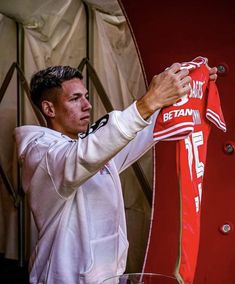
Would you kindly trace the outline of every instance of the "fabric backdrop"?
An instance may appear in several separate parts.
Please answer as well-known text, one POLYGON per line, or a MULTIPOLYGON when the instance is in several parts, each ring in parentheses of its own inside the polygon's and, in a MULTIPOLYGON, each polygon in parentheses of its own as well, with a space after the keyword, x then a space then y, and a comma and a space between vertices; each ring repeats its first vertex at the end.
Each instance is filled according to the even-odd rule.
MULTIPOLYGON (((91 63, 97 72, 115 109, 122 109, 130 104, 134 100, 143 95, 146 89, 145 79, 134 41, 126 20, 116 0, 91 0, 85 1, 88 8, 88 18, 84 3, 79 0, 44 0, 38 1, 24 0, 20 1, 14 0, 0 2, 0 29, 1 33, 0 50, 0 85, 10 66, 17 58, 17 23, 23 26, 24 36, 24 56, 23 65, 26 78, 29 82, 31 75, 38 70, 53 65, 70 65, 74 67, 78 66, 82 59, 88 55, 91 63), (89 26, 89 37, 87 38, 87 26, 89 26), (87 55, 87 40, 89 44, 87 55)), ((144 256, 150 217, 150 207, 132 169, 128 169, 121 175, 123 186, 127 219, 128 235, 130 243, 127 271, 140 271, 144 256)), ((12 137, 13 130, 17 123, 17 83, 15 73, 0 106, 1 127, 0 132, 0 160, 16 191, 18 187, 16 180, 17 167, 14 143, 12 137)), ((18 259, 17 210, 14 206, 12 199, 0 179, 0 253, 4 253, 6 258, 18 259)), ((34 224, 26 206, 26 257, 27 259, 37 236, 34 224)), ((93 116, 94 120, 105 113, 105 109, 97 95, 96 91, 90 83, 89 90, 93 106, 93 116)), ((23 124, 39 124, 25 95, 23 96, 23 124)), ((144 172, 151 185, 152 162, 151 151, 140 160, 144 172)), ((86 73, 84 72, 84 82, 86 82, 86 73)))

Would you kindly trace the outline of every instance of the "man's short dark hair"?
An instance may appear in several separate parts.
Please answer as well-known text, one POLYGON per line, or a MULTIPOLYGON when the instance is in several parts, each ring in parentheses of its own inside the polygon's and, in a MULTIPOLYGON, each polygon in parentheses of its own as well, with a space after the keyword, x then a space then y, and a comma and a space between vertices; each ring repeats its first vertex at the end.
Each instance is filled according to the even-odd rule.
POLYGON ((44 100, 50 100, 50 96, 49 98, 51 88, 52 89, 58 89, 62 88, 62 83, 65 81, 72 80, 70 79, 77 78, 82 79, 83 77, 80 71, 76 68, 75 68, 68 66, 52 66, 38 72, 33 75, 30 82, 30 89, 31 99, 35 105, 39 107, 40 110, 41 108, 41 102, 44 100))

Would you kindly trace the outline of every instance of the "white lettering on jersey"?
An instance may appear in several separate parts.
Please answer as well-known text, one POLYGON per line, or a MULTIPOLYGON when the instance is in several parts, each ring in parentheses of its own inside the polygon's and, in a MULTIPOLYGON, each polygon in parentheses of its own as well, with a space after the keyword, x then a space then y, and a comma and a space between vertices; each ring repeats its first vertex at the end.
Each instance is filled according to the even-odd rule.
POLYGON ((192 80, 192 87, 190 83, 189 84, 190 90, 189 94, 185 95, 177 102, 172 105, 174 106, 181 106, 187 103, 190 97, 191 98, 195 98, 202 99, 203 97, 203 90, 202 88, 205 81, 192 80))
MULTIPOLYGON (((182 97, 181 98, 178 102, 174 103, 173 106, 179 106, 183 105, 187 103, 189 99, 187 94, 182 97)), ((190 87, 191 89, 191 86, 189 83, 190 87)))
POLYGON ((192 138, 194 153, 195 161, 195 165, 197 178, 202 177, 203 177, 204 173, 204 163, 199 161, 199 154, 198 147, 202 145, 203 145, 203 132, 201 131, 193 133, 192 134, 192 138))
POLYGON ((202 194, 202 185, 200 182, 198 185, 198 193, 199 195, 194 198, 195 202, 196 212, 199 212, 201 202, 202 194))
POLYGON ((202 185, 200 182, 198 185, 198 189, 199 199, 201 203, 202 197, 202 185))
POLYGON ((191 109, 179 109, 177 110, 173 110, 169 112, 164 114, 163 117, 163 122, 165 122, 174 118, 182 116, 191 116, 193 114, 193 110, 191 109))
POLYGON ((197 98, 202 99, 203 97, 203 88, 202 90, 203 84, 206 82, 204 81, 193 80, 193 88, 192 86, 190 92, 189 97, 192 98, 197 98))
POLYGON ((190 140, 190 137, 186 137, 188 138, 185 138, 185 148, 187 149, 188 155, 188 163, 190 174, 191 180, 193 179, 192 174, 192 169, 193 155, 192 144, 190 140))
POLYGON ((200 206, 200 201, 198 196, 197 196, 194 198, 195 202, 196 212, 199 212, 200 206))
MULTIPOLYGON (((185 139, 185 148, 187 149, 188 155, 188 163, 191 179, 192 181, 193 177, 192 172, 193 167, 192 166, 194 160, 196 174, 197 178, 202 177, 203 177, 204 173, 204 163, 200 161, 199 152, 198 148, 203 145, 204 141, 203 140, 203 132, 201 131, 197 131, 199 132, 191 133, 193 134, 185 139)), ((199 208, 201 200, 202 190, 202 186, 200 182, 198 185, 198 195, 195 199, 196 212, 199 212, 199 208)))

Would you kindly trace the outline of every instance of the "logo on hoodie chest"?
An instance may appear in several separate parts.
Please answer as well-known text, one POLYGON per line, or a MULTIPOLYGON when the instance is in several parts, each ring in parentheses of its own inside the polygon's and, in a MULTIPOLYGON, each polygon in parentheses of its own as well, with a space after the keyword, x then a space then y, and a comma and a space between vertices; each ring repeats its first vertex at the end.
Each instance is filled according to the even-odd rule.
POLYGON ((90 127, 86 133, 83 133, 79 134, 79 137, 83 139, 84 138, 91 134, 93 134, 102 127, 106 125, 108 122, 109 118, 109 114, 106 114, 106 115, 102 117, 93 124, 90 127))

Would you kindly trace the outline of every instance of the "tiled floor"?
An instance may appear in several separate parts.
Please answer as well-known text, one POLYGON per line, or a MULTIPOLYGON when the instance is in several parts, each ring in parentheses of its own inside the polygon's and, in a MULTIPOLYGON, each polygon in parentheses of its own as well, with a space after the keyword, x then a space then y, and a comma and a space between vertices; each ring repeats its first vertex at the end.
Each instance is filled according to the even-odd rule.
POLYGON ((26 284, 30 283, 28 281, 27 264, 25 267, 20 267, 18 261, 15 260, 5 259, 4 256, 0 255, 0 283, 3 284, 26 284))

